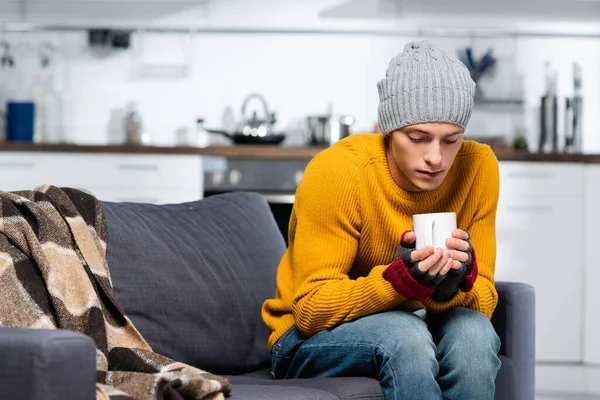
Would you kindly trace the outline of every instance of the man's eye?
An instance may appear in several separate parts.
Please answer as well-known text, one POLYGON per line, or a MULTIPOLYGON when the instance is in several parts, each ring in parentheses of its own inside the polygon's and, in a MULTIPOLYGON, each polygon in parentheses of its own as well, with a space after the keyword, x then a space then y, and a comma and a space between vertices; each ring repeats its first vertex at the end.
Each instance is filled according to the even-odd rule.
POLYGON ((457 142, 459 140, 445 140, 445 143, 449 144, 453 144, 457 142))
POLYGON ((414 138, 409 136, 409 138, 412 142, 417 143, 421 143, 425 141, 425 139, 423 138, 414 138))

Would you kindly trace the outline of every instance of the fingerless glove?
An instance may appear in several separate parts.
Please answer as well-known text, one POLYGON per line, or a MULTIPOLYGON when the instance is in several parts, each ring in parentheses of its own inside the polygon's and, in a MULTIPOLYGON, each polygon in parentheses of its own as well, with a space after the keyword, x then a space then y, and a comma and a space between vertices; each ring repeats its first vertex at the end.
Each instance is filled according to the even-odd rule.
POLYGON ((467 240, 469 244, 469 249, 466 251, 468 255, 467 261, 463 262, 461 266, 458 270, 452 269, 447 273, 446 277, 435 289, 431 296, 432 299, 440 302, 447 301, 453 297, 458 291, 460 289, 464 292, 469 292, 472 288, 477 277, 478 271, 475 253, 470 241, 470 234, 467 232, 469 236, 467 240))
POLYGON ((422 301, 430 297, 434 290, 436 282, 439 282, 440 278, 419 271, 417 264, 411 260, 410 253, 415 250, 415 243, 409 244, 404 241, 407 232, 403 233, 396 257, 395 261, 390 264, 383 272, 383 278, 386 279, 399 294, 408 299, 422 301))

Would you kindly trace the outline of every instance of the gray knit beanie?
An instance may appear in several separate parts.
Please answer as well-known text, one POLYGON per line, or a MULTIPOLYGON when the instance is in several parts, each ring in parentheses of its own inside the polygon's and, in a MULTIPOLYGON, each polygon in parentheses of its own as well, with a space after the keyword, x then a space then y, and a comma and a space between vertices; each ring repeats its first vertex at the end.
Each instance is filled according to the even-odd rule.
POLYGON ((379 81, 377 85, 379 93, 378 124, 381 131, 386 134, 406 126, 420 123, 433 122, 450 122, 465 128, 471 116, 476 83, 471 79, 468 69, 462 62, 447 55, 428 41, 409 42, 402 52, 391 60, 386 72, 386 78, 379 81))

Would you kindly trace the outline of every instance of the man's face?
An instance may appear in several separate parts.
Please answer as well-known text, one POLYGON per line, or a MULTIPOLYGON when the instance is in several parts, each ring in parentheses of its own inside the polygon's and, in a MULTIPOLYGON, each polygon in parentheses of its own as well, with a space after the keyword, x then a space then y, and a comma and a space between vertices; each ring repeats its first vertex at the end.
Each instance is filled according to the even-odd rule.
POLYGON ((413 192, 428 191, 434 190, 441 185, 459 150, 463 139, 464 129, 451 123, 423 123, 405 127, 390 133, 388 155, 388 162, 392 176, 397 184, 404 190, 413 192))

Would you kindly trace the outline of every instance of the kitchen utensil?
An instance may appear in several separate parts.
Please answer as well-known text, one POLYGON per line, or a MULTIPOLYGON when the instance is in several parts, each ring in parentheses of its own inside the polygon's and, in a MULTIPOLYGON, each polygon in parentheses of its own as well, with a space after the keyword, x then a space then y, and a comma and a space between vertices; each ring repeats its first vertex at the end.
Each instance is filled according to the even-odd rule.
POLYGON ((182 126, 183 127, 178 127, 175 131, 175 144, 178 146, 190 146, 191 144, 190 136, 188 127, 182 126))
POLYGON ((275 132, 274 127, 276 120, 275 112, 270 112, 265 97, 257 93, 252 93, 245 98, 242 107, 242 121, 239 123, 234 132, 229 132, 222 129, 207 129, 208 133, 219 134, 228 138, 235 144, 280 144, 285 138, 285 134, 275 132), (255 110, 249 119, 246 115, 248 103, 253 99, 260 100, 263 110, 263 116, 260 118, 255 110))
POLYGON ((6 113, 1 107, 0 109, 0 141, 4 141, 6 137, 6 113))
POLYGON ((214 134, 218 134, 228 138, 235 144, 269 144, 276 145, 281 143, 285 139, 286 135, 282 133, 273 133, 266 136, 256 136, 246 135, 239 132, 231 133, 221 130, 211 129, 207 129, 208 132, 214 134))
POLYGON ((204 124, 205 122, 203 118, 197 118, 196 125, 195 145, 199 147, 207 147, 209 144, 209 133, 206 129, 204 124))
POLYGON ((490 48, 484 55, 478 65, 479 75, 480 77, 486 71, 494 65, 496 60, 493 58, 492 51, 490 48))
POLYGON ((572 113, 572 147, 569 151, 578 152, 582 152, 582 147, 583 109, 582 86, 582 75, 581 68, 576 62, 573 65, 574 89, 574 95, 571 101, 573 110, 572 113))
POLYGON ((564 136, 565 138, 564 151, 569 153, 573 151, 573 117, 572 98, 566 98, 565 101, 564 124, 564 136))
POLYGON ((350 128, 354 121, 354 117, 347 115, 338 116, 328 115, 307 116, 307 126, 306 137, 305 139, 308 144, 318 146, 329 146, 342 139, 350 135, 350 128))
POLYGON ((470 68, 473 68, 475 64, 474 61, 473 57, 472 48, 471 47, 467 47, 465 50, 465 52, 468 64, 470 68))
POLYGON ((557 73, 551 70, 549 63, 545 64, 545 77, 546 91, 540 100, 540 138, 537 149, 541 152, 556 152, 558 149, 558 108, 556 92, 557 84, 557 73))
POLYGON ((144 145, 148 144, 148 137, 143 133, 142 120, 136 103, 129 103, 129 111, 126 118, 125 123, 126 140, 126 144, 133 145, 144 145))
POLYGON ((9 43, 5 42, 0 42, 0 46, 3 50, 3 52, 1 56, 0 57, 0 67, 7 67, 11 68, 15 66, 15 62, 11 52, 10 45, 9 43))
POLYGON ((56 51, 55 47, 51 44, 47 42, 41 44, 39 48, 40 66, 43 68, 47 68, 51 65, 53 56, 56 51))
POLYGON ((261 95, 257 93, 253 93, 246 97, 242 106, 242 118, 244 118, 238 129, 240 131, 246 136, 264 137, 272 133, 273 127, 276 122, 275 113, 269 111, 266 99, 261 95), (258 99, 262 104, 264 114, 263 118, 258 118, 258 113, 254 111, 251 118, 247 118, 246 113, 247 105, 252 98, 258 99))
POLYGON ((466 66, 470 73, 472 79, 476 82, 492 68, 496 63, 496 59, 493 55, 493 51, 490 47, 479 60, 475 59, 472 48, 467 46, 465 49, 458 51, 458 56, 460 61, 466 66))

